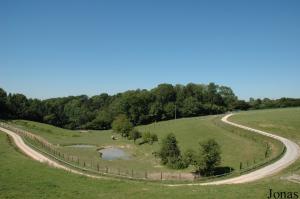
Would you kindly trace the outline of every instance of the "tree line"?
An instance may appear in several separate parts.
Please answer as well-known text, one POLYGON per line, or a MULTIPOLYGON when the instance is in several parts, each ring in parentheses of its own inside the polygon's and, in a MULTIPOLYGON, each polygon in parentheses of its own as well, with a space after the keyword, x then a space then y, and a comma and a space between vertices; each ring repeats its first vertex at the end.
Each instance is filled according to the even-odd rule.
POLYGON ((230 87, 222 86, 211 83, 207 85, 203 84, 198 84, 190 83, 186 85, 161 84, 154 88, 149 90, 143 89, 131 90, 113 95, 109 95, 106 93, 89 97, 85 95, 54 98, 43 100, 27 98, 24 94, 7 94, 4 90, 0 88, 0 119, 26 119, 49 124, 70 129, 110 129, 115 118, 119 115, 125 115, 133 125, 147 124, 156 121, 166 120, 176 118, 197 116, 223 113, 227 111, 282 107, 300 106, 300 99, 281 98, 277 100, 263 99, 252 99, 248 102, 243 100, 239 100, 230 87))

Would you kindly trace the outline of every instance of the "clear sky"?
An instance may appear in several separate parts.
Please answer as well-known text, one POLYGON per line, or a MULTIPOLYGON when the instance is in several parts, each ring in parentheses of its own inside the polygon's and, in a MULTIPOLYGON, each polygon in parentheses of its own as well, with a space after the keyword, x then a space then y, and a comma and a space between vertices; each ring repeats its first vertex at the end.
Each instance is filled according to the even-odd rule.
POLYGON ((190 82, 199 83, 213 82, 231 87, 240 98, 261 97, 277 98, 282 96, 291 97, 300 97, 300 0, 278 1, 274 0, 266 1, 221 0, 193 1, 189 0, 175 1, 131 0, 63 1, 0 0, 0 86, 9 92, 22 93, 29 97, 44 98, 82 94, 93 95, 105 92, 112 94, 130 89, 144 88, 149 89, 160 83, 185 84, 190 82))

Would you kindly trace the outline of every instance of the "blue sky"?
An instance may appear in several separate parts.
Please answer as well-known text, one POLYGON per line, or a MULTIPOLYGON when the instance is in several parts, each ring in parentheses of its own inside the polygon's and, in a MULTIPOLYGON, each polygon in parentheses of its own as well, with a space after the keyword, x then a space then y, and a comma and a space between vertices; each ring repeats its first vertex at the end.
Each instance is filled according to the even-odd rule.
POLYGON ((144 88, 149 89, 160 83, 185 84, 190 82, 199 83, 213 82, 231 87, 240 98, 259 97, 277 98, 282 96, 291 97, 300 97, 300 1, 213 1, 161 1, 113 1, 29 1, 1 0, 0 5, 0 86, 9 92, 22 93, 29 97, 44 98, 82 94, 93 95, 105 92, 112 94, 130 89, 144 88))

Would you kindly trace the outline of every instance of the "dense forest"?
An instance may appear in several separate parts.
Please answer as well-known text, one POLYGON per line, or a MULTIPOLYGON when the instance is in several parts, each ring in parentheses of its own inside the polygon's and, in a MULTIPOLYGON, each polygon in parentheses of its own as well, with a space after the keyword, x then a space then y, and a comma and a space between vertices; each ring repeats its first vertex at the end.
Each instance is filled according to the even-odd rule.
POLYGON ((0 88, 0 119, 26 119, 45 123, 69 129, 109 129, 115 117, 121 114, 125 114, 134 125, 146 124, 151 122, 171 119, 176 118, 197 116, 223 113, 227 111, 270 108, 300 106, 300 99, 282 98, 277 100, 265 99, 251 99, 247 102, 237 98, 231 88, 224 86, 220 86, 213 83, 207 85, 190 83, 186 85, 181 85, 161 84, 150 90, 141 89, 131 90, 113 95, 109 95, 104 93, 90 97, 83 95, 48 99, 44 100, 34 99, 29 99, 22 94, 7 94, 4 90, 0 88))

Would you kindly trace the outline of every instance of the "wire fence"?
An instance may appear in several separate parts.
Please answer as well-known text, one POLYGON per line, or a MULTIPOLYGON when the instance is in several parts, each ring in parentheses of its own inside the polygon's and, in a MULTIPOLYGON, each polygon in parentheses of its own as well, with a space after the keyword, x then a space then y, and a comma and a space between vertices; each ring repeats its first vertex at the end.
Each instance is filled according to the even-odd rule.
POLYGON ((255 170, 273 162, 279 159, 284 155, 286 151, 286 146, 285 148, 284 144, 279 141, 269 137, 254 133, 250 133, 246 130, 241 129, 233 127, 227 124, 221 122, 219 119, 215 118, 213 121, 214 125, 227 130, 229 132, 239 136, 253 141, 254 142, 259 144, 265 146, 265 153, 264 157, 256 157, 243 162, 240 162, 239 169, 239 173, 242 174, 255 170), (271 141, 275 144, 277 143, 280 148, 276 154, 274 154, 270 155, 271 151, 269 142, 271 142, 271 141))
MULTIPOLYGON (((4 128, 12 131, 16 133, 22 137, 25 143, 34 149, 53 159, 58 162, 75 169, 81 171, 98 175, 138 180, 159 181, 203 181, 217 178, 221 178, 226 177, 230 175, 239 175, 253 170, 268 164, 271 160, 266 160, 262 162, 253 163, 253 164, 248 163, 244 167, 240 167, 240 170, 234 170, 230 168, 230 170, 226 172, 219 175, 215 175, 207 177, 202 176, 198 173, 184 172, 176 172, 154 171, 148 171, 136 170, 132 168, 113 168, 94 160, 84 160, 78 156, 67 154, 66 152, 62 152, 59 147, 54 145, 50 143, 45 139, 39 136, 25 130, 17 128, 11 125, 5 124, 7 123, 0 122, 0 126, 4 128)), ((271 161, 278 159, 283 155, 285 151, 283 151, 280 155, 275 157, 271 161)))
POLYGON ((12 131, 20 135, 25 143, 32 148, 65 165, 84 172, 92 173, 98 175, 102 175, 121 178, 125 178, 139 180, 143 180, 156 181, 158 180, 163 181, 176 180, 187 181, 191 181, 199 179, 199 176, 192 173, 167 172, 159 171, 146 171, 138 170, 127 168, 113 168, 92 160, 84 160, 77 156, 69 154, 60 150, 58 146, 54 145, 43 138, 39 136, 25 130, 17 128, 11 125, 1 122, 0 126, 4 128, 12 131))

